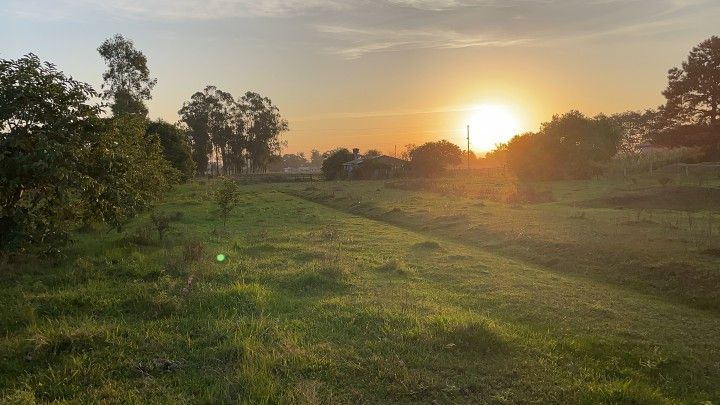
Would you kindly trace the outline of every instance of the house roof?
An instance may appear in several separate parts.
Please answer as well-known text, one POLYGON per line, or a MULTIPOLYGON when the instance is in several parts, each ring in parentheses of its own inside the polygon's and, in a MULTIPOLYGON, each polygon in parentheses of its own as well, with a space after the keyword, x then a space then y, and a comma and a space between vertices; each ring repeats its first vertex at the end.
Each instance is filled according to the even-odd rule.
POLYGON ((355 159, 348 162, 343 163, 344 166, 356 166, 366 162, 377 160, 385 163, 396 164, 403 164, 408 163, 408 161, 390 156, 384 155, 377 155, 379 156, 364 157, 360 157, 355 159))

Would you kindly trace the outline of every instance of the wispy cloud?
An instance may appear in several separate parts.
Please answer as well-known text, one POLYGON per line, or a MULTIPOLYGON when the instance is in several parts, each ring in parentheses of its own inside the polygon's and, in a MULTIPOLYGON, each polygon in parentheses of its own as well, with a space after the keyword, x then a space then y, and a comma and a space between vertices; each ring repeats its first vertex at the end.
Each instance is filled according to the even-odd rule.
POLYGON ((417 49, 446 49, 504 47, 532 44, 551 44, 561 42, 596 39, 615 36, 640 36, 686 29, 699 13, 713 12, 720 16, 720 1, 716 0, 112 0, 0 0, 0 12, 20 18, 37 20, 86 19, 89 13, 99 17, 111 16, 117 19, 186 22, 241 18, 285 18, 300 31, 308 28, 316 34, 317 49, 351 60, 375 53, 386 53, 417 49))
POLYGON ((327 35, 331 43, 325 50, 349 60, 361 58, 367 54, 416 49, 450 49, 517 46, 529 44, 544 45, 609 38, 618 36, 637 37, 678 31, 689 28, 697 13, 713 10, 720 15, 720 3, 715 0, 388 0, 391 5, 412 9, 385 24, 376 23, 343 25, 339 24, 315 25, 316 30, 327 35))
POLYGON ((114 0, 110 1, 98 0, 8 0, 4 7, 5 11, 19 17, 37 19, 47 19, 47 16, 60 16, 68 18, 87 11, 102 12, 122 18, 177 21, 206 20, 245 17, 284 17, 301 15, 316 10, 340 10, 348 7, 351 3, 346 0, 114 0), (57 10, 64 10, 60 14, 57 10))
POLYGON ((410 7, 422 10, 437 11, 447 10, 467 6, 478 5, 478 3, 486 3, 486 2, 455 0, 389 0, 390 3, 402 6, 410 7))
POLYGON ((530 42, 529 38, 498 39, 487 36, 465 33, 455 31, 434 29, 426 30, 394 30, 361 28, 332 25, 319 25, 314 28, 320 32, 333 35, 339 40, 347 44, 343 46, 327 47, 327 51, 340 55, 347 59, 357 59, 369 53, 395 51, 411 49, 452 49, 494 46, 498 47, 524 44, 530 42))

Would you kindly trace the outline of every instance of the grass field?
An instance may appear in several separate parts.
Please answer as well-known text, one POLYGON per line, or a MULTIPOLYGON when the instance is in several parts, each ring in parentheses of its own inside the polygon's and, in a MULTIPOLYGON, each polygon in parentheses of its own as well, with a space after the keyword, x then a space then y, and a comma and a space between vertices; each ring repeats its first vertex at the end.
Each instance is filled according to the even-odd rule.
POLYGON ((157 209, 175 217, 167 234, 161 242, 144 215, 119 234, 102 229, 81 232, 66 258, 56 263, 35 259, 1 265, 0 276, 0 400, 7 403, 70 402, 164 402, 355 403, 412 402, 475 403, 562 402, 695 403, 720 401, 720 217, 720 203, 713 199, 718 181, 660 187, 655 179, 640 179, 630 184, 609 181, 556 183, 536 186, 552 193, 552 201, 536 204, 508 203, 472 194, 473 188, 485 190, 488 180, 447 179, 450 188, 369 182, 242 185, 241 204, 224 227, 212 202, 213 183, 196 182, 176 188, 157 209), (219 253, 227 255, 223 263, 214 259, 219 253))

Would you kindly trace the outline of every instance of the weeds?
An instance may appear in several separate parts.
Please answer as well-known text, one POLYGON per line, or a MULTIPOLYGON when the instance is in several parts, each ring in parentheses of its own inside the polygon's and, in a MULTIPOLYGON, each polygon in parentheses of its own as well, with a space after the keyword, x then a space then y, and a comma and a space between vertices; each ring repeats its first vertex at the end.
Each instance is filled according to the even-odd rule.
POLYGON ((205 246, 201 241, 197 240, 192 240, 187 242, 183 246, 183 258, 184 262, 189 263, 195 262, 201 260, 206 255, 205 246))
POLYGON ((137 228, 129 234, 124 237, 125 241, 131 244, 139 246, 151 246, 156 243, 150 235, 154 232, 150 224, 146 224, 137 228))
POLYGON ((170 226, 171 217, 165 214, 161 213, 157 213, 153 212, 151 215, 151 221, 157 232, 160 240, 161 242, 165 233, 170 226))

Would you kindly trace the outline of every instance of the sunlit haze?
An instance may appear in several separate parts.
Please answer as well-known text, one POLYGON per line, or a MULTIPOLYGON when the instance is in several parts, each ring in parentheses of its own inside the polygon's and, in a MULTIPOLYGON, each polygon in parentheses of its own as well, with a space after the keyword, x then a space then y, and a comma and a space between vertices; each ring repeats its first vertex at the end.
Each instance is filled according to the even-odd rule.
POLYGON ((256 2, 244 0, 199 1, 133 0, 110 2, 95 0, 3 0, 0 4, 0 56, 13 59, 31 51, 70 74, 99 88, 105 67, 95 48, 105 39, 118 32, 133 40, 147 57, 151 74, 159 79, 149 104, 150 117, 178 121, 177 110, 193 93, 211 83, 237 96, 250 89, 270 97, 289 121, 290 131, 284 134, 285 153, 342 146, 391 152, 407 144, 442 139, 464 146, 468 122, 473 125, 471 148, 480 152, 509 137, 508 131, 534 130, 553 115, 575 109, 591 115, 655 107, 661 103, 668 69, 679 64, 690 48, 716 32, 720 18, 720 2, 713 0, 615 0, 593 1, 559 0, 458 1, 376 0, 364 2, 333 0, 256 2), (504 108, 489 123, 473 111, 479 104, 504 108))

